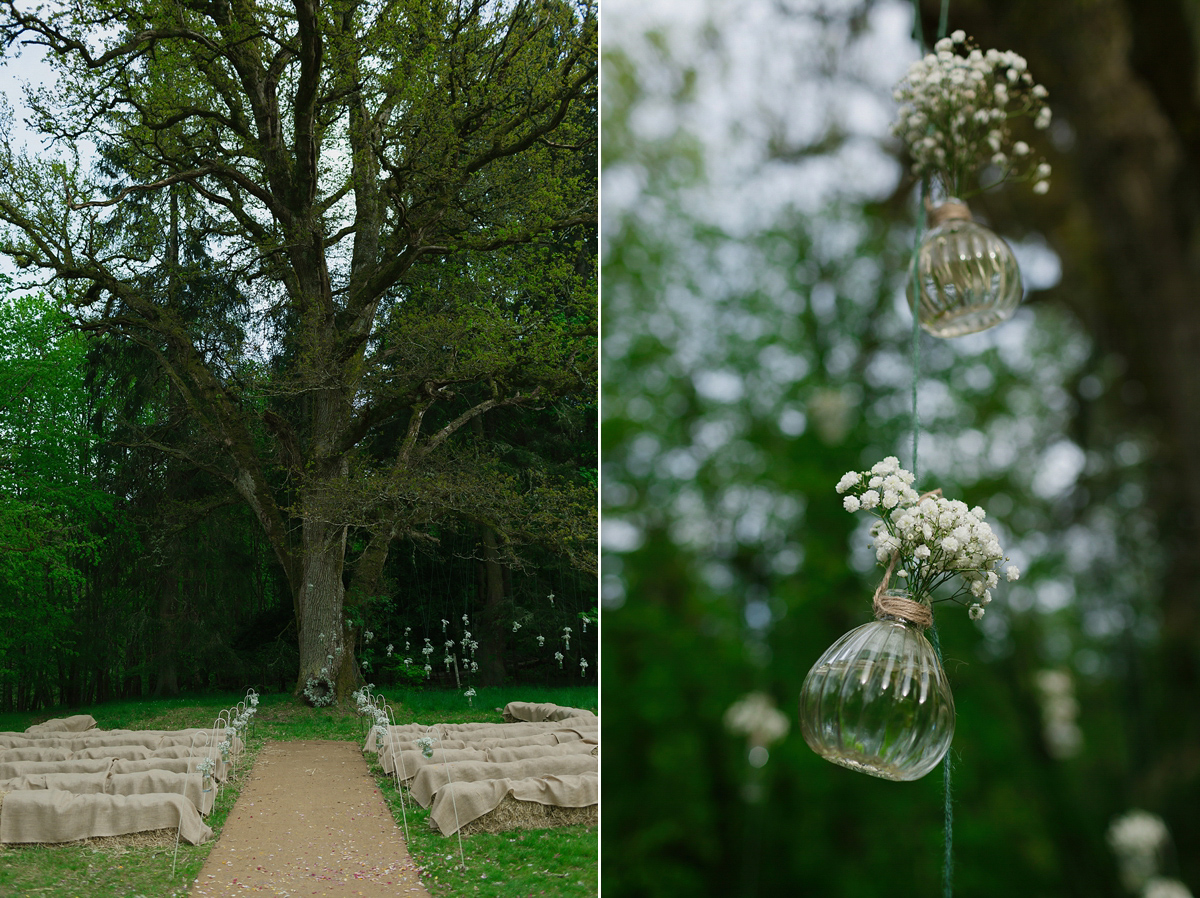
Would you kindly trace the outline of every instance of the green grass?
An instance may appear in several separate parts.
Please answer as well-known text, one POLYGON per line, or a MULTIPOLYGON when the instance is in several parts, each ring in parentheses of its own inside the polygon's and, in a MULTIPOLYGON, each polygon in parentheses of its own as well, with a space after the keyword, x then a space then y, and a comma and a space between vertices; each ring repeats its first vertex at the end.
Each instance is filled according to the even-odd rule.
MULTIPOLYGON (((427 828, 429 812, 407 802, 409 849, 422 869, 425 886, 438 898, 515 898, 527 896, 590 896, 598 894, 598 834, 594 827, 572 827, 498 834, 477 833, 461 839, 467 867, 461 868, 457 837, 446 838, 427 828)), ((0 846, 0 895, 45 898, 173 898, 184 894, 215 844, 216 838, 200 846, 179 844, 176 873, 171 877, 173 845, 142 846, 101 841, 52 846, 0 846)), ((339 709, 310 709, 286 695, 263 695, 239 770, 221 791, 207 822, 218 837, 257 754, 267 740, 334 739, 363 743, 367 727, 354 711, 339 709)), ((422 723, 501 722, 500 709, 510 701, 548 702, 597 710, 597 688, 480 687, 471 707, 458 690, 384 690, 399 724, 417 721, 422 723)), ((47 718, 87 712, 96 718, 100 729, 168 729, 210 725, 218 712, 243 698, 243 693, 113 702, 85 708, 57 709, 52 713, 0 713, 0 731, 20 731, 47 718)), ((399 825, 403 823, 398 792, 371 755, 368 762, 399 825)))
POLYGON ((422 882, 436 898, 457 898, 469 895, 484 898, 524 898, 528 896, 594 896, 598 894, 598 834, 595 827, 573 826, 495 834, 479 833, 463 836, 460 844, 457 835, 445 837, 427 825, 431 812, 408 799, 404 808, 392 777, 384 773, 377 760, 371 757, 368 764, 399 827, 406 815, 410 851, 422 869, 422 882))

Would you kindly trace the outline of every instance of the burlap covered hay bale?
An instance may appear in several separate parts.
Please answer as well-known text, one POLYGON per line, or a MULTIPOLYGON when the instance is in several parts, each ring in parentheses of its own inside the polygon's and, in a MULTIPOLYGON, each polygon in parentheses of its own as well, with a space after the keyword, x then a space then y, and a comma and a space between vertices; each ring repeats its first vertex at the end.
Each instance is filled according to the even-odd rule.
POLYGON ((439 789, 432 804, 430 819, 441 833, 447 836, 496 809, 506 797, 561 808, 585 808, 599 804, 598 774, 594 772, 586 775, 544 776, 515 780, 511 779, 487 780, 472 782, 456 782, 439 789))
POLYGON ((180 837, 191 844, 199 844, 212 836, 212 830, 205 825, 192 802, 180 794, 117 795, 99 794, 77 795, 62 791, 37 790, 13 792, 6 796, 0 819, 0 843, 50 843, 71 842, 98 836, 111 836, 169 828, 179 827, 180 837))
POLYGON ((76 715, 64 718, 56 718, 28 727, 25 732, 31 734, 53 732, 83 732, 96 727, 97 721, 90 715, 76 715))
POLYGON ((509 702, 503 710, 502 715, 506 723, 525 722, 559 721, 576 718, 587 718, 596 719, 596 715, 588 710, 562 706, 552 703, 509 702))
POLYGON ((436 792, 451 782, 467 783, 485 780, 524 780, 531 777, 580 775, 597 772, 597 760, 589 755, 576 754, 531 758, 504 763, 469 761, 462 761, 428 765, 421 768, 413 778, 409 787, 410 795, 421 807, 429 807, 436 792))
MULTIPOLYGON (((479 832, 488 833, 549 828, 572 825, 598 826, 598 804, 580 808, 564 808, 527 801, 522 801, 509 796, 503 799, 495 809, 461 828, 460 832, 465 835, 479 832)), ((430 819, 430 829, 436 829, 436 824, 430 819)))

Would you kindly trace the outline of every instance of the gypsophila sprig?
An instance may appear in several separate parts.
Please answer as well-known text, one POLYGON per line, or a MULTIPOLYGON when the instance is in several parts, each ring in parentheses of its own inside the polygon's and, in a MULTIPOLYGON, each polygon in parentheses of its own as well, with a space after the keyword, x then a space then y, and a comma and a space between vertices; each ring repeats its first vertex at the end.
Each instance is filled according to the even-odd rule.
MULTIPOLYGON (((867 511, 880 519, 872 525, 871 534, 878 563, 886 566, 895 555, 894 571, 898 581, 907 589, 913 599, 928 604, 934 601, 951 600, 968 607, 971 620, 981 619, 999 581, 998 565, 1006 559, 981 507, 969 508, 965 503, 938 496, 920 496, 912 487, 914 475, 900 466, 897 458, 890 456, 864 472, 847 472, 838 483, 835 491, 844 495, 843 504, 848 512, 867 511), (934 597, 934 590, 952 582, 957 587, 951 595, 934 597)), ((1021 572, 1011 564, 1006 571, 1008 581, 1016 580, 1021 572)))
POLYGON ((440 741, 435 737, 429 736, 425 736, 414 740, 413 744, 417 746, 425 758, 432 758, 433 754, 433 747, 435 742, 440 741))
POLYGON ((962 200, 1005 181, 1032 181, 1034 193, 1043 194, 1049 189, 1050 165, 1042 158, 1034 156, 1027 142, 1014 139, 1011 121, 1024 117, 1032 118, 1034 129, 1043 130, 1051 124, 1051 111, 1045 102, 1048 92, 1028 74, 1026 60, 1013 51, 980 50, 961 30, 936 43, 934 51, 911 65, 905 78, 897 85, 893 95, 900 106, 891 132, 906 142, 913 161, 912 173, 919 178, 937 178, 948 195, 962 200), (975 188, 976 175, 987 165, 994 166, 998 176, 991 183, 975 188))

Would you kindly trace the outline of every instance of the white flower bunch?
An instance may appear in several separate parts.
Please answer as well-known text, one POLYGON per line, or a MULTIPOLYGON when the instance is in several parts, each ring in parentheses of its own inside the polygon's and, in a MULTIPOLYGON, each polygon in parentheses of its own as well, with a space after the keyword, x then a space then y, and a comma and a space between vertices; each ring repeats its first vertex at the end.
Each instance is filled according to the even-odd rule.
POLYGON ((731 733, 746 736, 752 744, 766 747, 782 739, 787 735, 790 725, 787 715, 780 711, 769 696, 760 692, 752 692, 743 697, 728 708, 723 718, 726 729, 731 733))
POLYGON ((557 652, 556 650, 554 657, 558 662, 561 669, 563 666, 564 656, 562 652, 557 652))
POLYGON ((1186 885, 1179 880, 1156 877, 1147 882, 1141 898, 1193 898, 1192 894, 1186 885))
POLYGON ((537 638, 539 647, 543 647, 545 642, 545 637, 540 634, 537 638))
POLYGON ((374 716, 374 711, 375 707, 372 701, 368 697, 368 686, 363 686, 351 693, 351 697, 354 699, 358 713, 367 716, 374 716))
POLYGON ((436 737, 426 736, 414 740, 414 744, 420 749, 424 757, 428 759, 433 757, 433 744, 437 741, 436 737))
POLYGON ((464 696, 468 698, 469 705, 473 704, 472 703, 472 699, 476 696, 476 692, 473 686, 469 686, 467 690, 465 691, 464 696))
POLYGON ((230 741, 227 739, 218 744, 218 748, 221 754, 222 760, 228 762, 232 745, 230 741))
POLYGON ((1131 892, 1138 892, 1157 874, 1160 854, 1169 841, 1169 832, 1161 817, 1141 809, 1134 809, 1115 819, 1108 828, 1107 839, 1116 856, 1123 885, 1131 892))
POLYGON ((517 621, 513 621, 512 632, 515 633, 521 628, 521 623, 517 621))
MULTIPOLYGON (((206 785, 209 779, 212 775, 215 764, 213 756, 205 756, 198 761, 196 769, 203 777, 206 785)), ((207 788, 203 791, 209 791, 207 788)))
MULTIPOLYGON (((898 458, 888 457, 865 472, 847 472, 835 487, 839 494, 847 494, 842 502, 848 512, 866 510, 880 518, 870 529, 878 562, 888 564, 895 555, 895 575, 916 601, 933 602, 933 590, 956 579, 960 580, 957 591, 939 600, 952 600, 968 606, 971 619, 981 619, 1000 578, 995 569, 1005 556, 980 507, 969 508, 964 502, 929 496, 921 498, 911 486, 915 475, 899 466, 898 458)), ((1020 574, 1018 567, 1010 565, 1005 572, 1009 581, 1017 580, 1020 574)))
POLYGON ((1036 675, 1035 680, 1041 698, 1044 734, 1049 753, 1056 759, 1063 760, 1077 755, 1082 746, 1082 732, 1076 721, 1080 708, 1075 698, 1072 678, 1066 670, 1040 670, 1036 675))
POLYGON ((964 199, 972 193, 969 182, 989 162, 998 170, 998 178, 982 190, 1008 180, 1033 181, 1033 192, 1043 194, 1049 190, 1050 165, 1040 158, 1035 159, 1027 142, 1014 139, 1010 122, 1017 117, 1032 117, 1034 129, 1045 130, 1051 123, 1051 112, 1045 101, 1048 92, 1028 75, 1026 59, 1011 51, 979 50, 961 30, 937 42, 932 53, 913 63, 904 79, 897 85, 893 96, 900 105, 892 132, 906 142, 913 160, 913 173, 918 177, 937 177, 949 196, 964 199))
POLYGON ((580 673, 581 677, 586 676, 586 670, 589 665, 585 658, 581 657, 580 660, 580 673))
POLYGON ((373 727, 376 734, 376 742, 377 748, 382 748, 384 744, 390 722, 387 712, 382 707, 374 706, 373 717, 374 723, 373 727))

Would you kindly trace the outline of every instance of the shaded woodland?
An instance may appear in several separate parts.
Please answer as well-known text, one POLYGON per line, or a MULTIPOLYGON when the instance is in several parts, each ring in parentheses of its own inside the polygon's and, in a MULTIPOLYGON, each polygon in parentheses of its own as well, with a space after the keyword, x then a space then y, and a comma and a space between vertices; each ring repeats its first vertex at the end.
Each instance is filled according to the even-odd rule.
MULTIPOLYGON (((941 891, 944 788, 938 771, 913 784, 889 784, 827 765, 800 738, 795 702, 808 667, 843 632, 866 621, 879 573, 863 529, 843 511, 833 486, 843 474, 894 454, 911 463, 912 326, 902 294, 913 242, 915 184, 885 122, 895 113, 890 89, 919 51, 888 38, 912 27, 909 3, 761 4, 731 17, 716 3, 695 19, 642 18, 648 31, 605 31, 604 185, 614 202, 604 250, 605 380, 604 463, 605 689, 641 698, 607 733, 621 775, 606 777, 606 819, 621 835, 605 861, 605 887, 615 895, 729 894, 930 895, 941 891), (765 693, 791 721, 791 732, 754 765, 745 737, 726 728, 725 712, 750 691, 765 693)), ((1016 186, 972 198, 972 211, 1019 250, 1029 294, 1016 317, 985 335, 919 342, 920 485, 983 507, 1022 570, 975 625, 953 606, 936 614, 958 716, 954 745, 954 890, 961 895, 1126 895, 1109 827, 1133 807, 1159 814, 1171 836, 1154 863, 1159 874, 1200 890, 1200 682, 1200 493, 1200 314, 1197 242, 1199 10, 1187 2, 950 2, 948 29, 962 29, 982 47, 1017 51, 1047 90, 1055 121, 1037 145, 1054 166, 1047 196, 1016 186), (1066 683, 1065 701, 1051 702, 1045 685, 1066 683)), ((924 34, 933 43, 942 3, 921 2, 924 34)))

